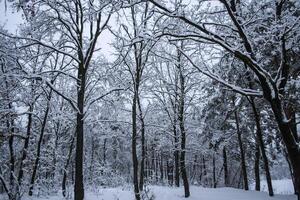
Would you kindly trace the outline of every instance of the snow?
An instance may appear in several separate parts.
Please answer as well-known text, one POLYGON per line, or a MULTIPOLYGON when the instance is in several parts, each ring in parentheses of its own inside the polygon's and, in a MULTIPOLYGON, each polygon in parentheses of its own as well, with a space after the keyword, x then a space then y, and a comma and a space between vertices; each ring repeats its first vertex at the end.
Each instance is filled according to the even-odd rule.
MULTIPOLYGON (((246 191, 240 189, 228 188, 219 188, 215 189, 211 188, 206 188, 194 186, 191 186, 191 195, 187 200, 255 200, 296 200, 296 195, 287 195, 277 194, 273 197, 269 197, 266 192, 246 191)), ((134 198, 132 190, 127 188, 117 187, 119 188, 102 188, 95 192, 86 192, 86 196, 85 200, 134 200, 134 198)), ((148 196, 154 195, 155 199, 164 200, 181 200, 186 199, 183 195, 183 188, 178 188, 162 186, 148 186, 148 196)), ((290 180, 285 180, 281 181, 274 181, 275 192, 283 193, 292 191, 290 180)), ((61 200, 64 198, 60 195, 44 197, 24 198, 24 200, 61 200)))
MULTIPOLYGON (((272 183, 274 189, 274 193, 277 194, 292 194, 294 193, 293 188, 293 183, 291 179, 284 179, 282 180, 273 180, 272 183)), ((267 182, 265 181, 261 181, 261 190, 267 192, 268 190, 267 186, 267 182)))

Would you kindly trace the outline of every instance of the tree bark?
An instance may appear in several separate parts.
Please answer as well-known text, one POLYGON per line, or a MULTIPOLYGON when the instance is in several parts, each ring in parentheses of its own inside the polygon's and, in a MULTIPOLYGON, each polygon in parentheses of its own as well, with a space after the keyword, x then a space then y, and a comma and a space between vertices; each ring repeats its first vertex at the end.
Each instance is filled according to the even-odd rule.
POLYGON ((223 150, 223 160, 224 176, 224 183, 225 187, 228 187, 229 185, 229 178, 228 171, 227 156, 226 148, 224 145, 223 150))
MULTIPOLYGON (((297 128, 296 114, 294 106, 292 103, 288 103, 286 111, 287 115, 290 120, 291 130, 293 134, 295 141, 299 143, 299 138, 297 128)), ((291 173, 294 187, 295 194, 299 193, 297 191, 297 190, 300 191, 297 188, 297 187, 294 174, 293 171, 290 160, 289 159, 287 155, 287 159, 291 173)))
POLYGON ((174 182, 173 173, 173 160, 167 160, 167 174, 169 186, 173 186, 173 180, 174 182))
MULTIPOLYGON (((185 195, 184 195, 186 198, 190 196, 189 184, 187 175, 185 161, 186 141, 186 134, 184 120, 185 97, 185 82, 184 77, 180 64, 178 65, 180 76, 180 96, 178 117, 180 130, 181 134, 181 140, 180 159, 180 165, 181 175, 183 182, 185 195)), ((180 60, 180 52, 179 54, 179 62, 180 60)))
MULTIPOLYGON (((180 187, 180 179, 179 162, 179 148, 178 144, 179 144, 176 125, 177 124, 173 125, 174 141, 174 148, 175 146, 174 155, 174 167, 175 177, 174 175, 175 179, 175 185, 176 187, 180 187)), ((176 123, 175 120, 174 123, 176 123)))
POLYGON ((138 176, 138 167, 137 148, 137 107, 137 103, 139 83, 139 75, 137 71, 136 75, 134 89, 134 93, 132 105, 132 148, 132 152, 133 170, 133 178, 134 188, 135 198, 136 200, 140 200, 140 192, 138 176))
POLYGON ((70 146, 67 159, 66 163, 64 167, 63 177, 62 182, 62 193, 65 198, 66 196, 66 187, 67 175, 67 171, 72 155, 73 149, 75 138, 76 137, 72 137, 70 146))
POLYGON ((247 170, 246 166, 245 155, 243 145, 240 129, 239 125, 239 121, 237 111, 234 112, 235 117, 237 132, 238 138, 238 142, 240 150, 241 158, 241 163, 243 179, 244 187, 245 190, 249 190, 248 181, 247 170))
POLYGON ((194 159, 193 164, 191 168, 191 175, 192 173, 191 182, 193 183, 195 178, 197 175, 198 166, 196 165, 198 164, 197 161, 198 163, 197 156, 198 155, 194 155, 194 159))
POLYGON ((33 170, 30 183, 29 192, 29 196, 32 196, 33 194, 33 192, 35 181, 36 176, 38 168, 40 157, 41 146, 42 144, 44 134, 47 122, 49 112, 50 108, 50 104, 52 92, 52 90, 51 89, 49 95, 47 98, 47 105, 43 120, 40 135, 40 137, 38 141, 37 148, 37 153, 33 167, 33 170))
MULTIPOLYGON (((79 66, 78 73, 77 77, 79 81, 77 83, 79 87, 77 93, 77 106, 78 110, 76 118, 77 118, 76 123, 76 142, 75 163, 75 178, 74 195, 74 199, 77 200, 83 200, 84 198, 84 193, 83 172, 83 158, 84 136, 84 101, 85 97, 86 77, 86 67, 88 66, 84 66, 84 63, 80 63, 79 66)), ((83 61, 83 58, 79 59, 83 61)))
POLYGON ((272 110, 274 114, 279 129, 283 140, 285 144, 288 154, 291 165, 293 171, 296 191, 299 200, 300 200, 300 193, 299 195, 300 187, 300 151, 296 141, 294 137, 290 127, 290 123, 286 118, 286 117, 282 104, 281 100, 279 98, 274 98, 270 100, 272 110))
POLYGON ((106 149, 107 138, 104 138, 103 145, 103 164, 106 165, 106 155, 107 147, 106 149))
POLYGON ((145 125, 144 118, 141 105, 140 98, 138 95, 137 100, 139 111, 139 117, 141 124, 141 156, 140 173, 139 187, 140 191, 143 191, 144 183, 145 168, 144 170, 145 163, 146 152, 145 143, 145 125))
POLYGON ((33 108, 32 110, 32 105, 30 105, 28 117, 27 128, 26 133, 26 137, 24 141, 24 146, 22 151, 22 155, 20 163, 19 171, 18 176, 18 181, 19 187, 21 186, 24 173, 23 166, 25 159, 26 161, 27 154, 29 143, 30 138, 31 134, 32 120, 32 114, 33 108))
POLYGON ((202 169, 200 181, 202 179, 203 184, 206 186, 207 184, 207 179, 206 175, 207 177, 206 164, 205 155, 203 155, 202 160, 202 169))
POLYGON ((256 135, 256 141, 255 158, 255 163, 254 167, 255 179, 255 189, 256 191, 260 191, 260 150, 258 137, 256 135))
POLYGON ((268 188, 269 196, 274 196, 274 194, 272 184, 271 176, 270 172, 268 159, 266 154, 264 142, 262 133, 260 121, 260 117, 259 113, 257 109, 253 98, 251 98, 250 103, 251 103, 255 119, 256 125, 256 133, 258 140, 260 148, 260 152, 261 152, 264 164, 265 171, 268 188))
POLYGON ((163 163, 164 159, 163 161, 164 155, 163 157, 163 153, 161 150, 160 155, 160 182, 163 183, 164 175, 164 161, 163 163))
MULTIPOLYGON (((17 184, 15 184, 15 176, 14 178, 15 170, 15 162, 14 145, 14 135, 13 137, 14 131, 14 125, 13 118, 12 120, 10 115, 9 118, 7 122, 7 127, 10 134, 9 139, 9 150, 10 158, 9 156, 10 174, 9 182, 10 188, 10 192, 12 199, 12 200, 17 198, 16 196, 18 192, 17 190, 16 192, 17 187, 16 189, 17 184)), ((11 106, 9 102, 9 109, 11 109, 11 106)))
POLYGON ((217 186, 216 171, 215 156, 215 151, 213 154, 213 188, 216 188, 217 186))

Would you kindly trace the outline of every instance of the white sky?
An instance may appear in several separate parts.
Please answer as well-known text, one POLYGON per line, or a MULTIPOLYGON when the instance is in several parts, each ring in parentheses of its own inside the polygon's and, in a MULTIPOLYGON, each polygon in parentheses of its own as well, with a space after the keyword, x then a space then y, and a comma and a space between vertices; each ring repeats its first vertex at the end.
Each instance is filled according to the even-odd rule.
POLYGON ((18 25, 22 23, 23 22, 22 17, 20 12, 15 12, 11 9, 10 5, 12 5, 8 3, 7 9, 5 12, 5 5, 4 0, 0 0, 0 25, 3 26, 4 24, 4 28, 8 30, 10 32, 14 33, 17 29, 18 25))
MULTIPOLYGON (((12 9, 11 7, 11 3, 7 2, 7 9, 5 12, 5 0, 0 0, 0 26, 4 26, 5 29, 12 33, 16 33, 17 31, 18 25, 25 22, 24 21, 21 12, 17 12, 12 9)), ((104 54, 107 60, 111 61, 114 59, 112 55, 114 51, 114 50, 110 45, 113 41, 114 40, 114 36, 108 31, 104 31, 100 36, 98 45, 103 49, 99 52, 103 54, 104 54)), ((187 0, 184 2, 189 3, 195 3, 195 0, 187 0)), ((111 25, 114 25, 114 20, 111 20, 111 25)))
MULTIPOLYGON (((4 26, 4 29, 8 30, 11 33, 16 33, 19 25, 23 23, 24 23, 24 21, 21 12, 17 12, 12 9, 11 7, 11 3, 7 3, 7 9, 5 12, 5 5, 4 0, 0 0, 0 26, 4 26)), ((109 44, 113 42, 114 38, 114 37, 109 31, 105 31, 100 35, 99 42, 99 46, 102 48, 101 53, 104 54, 107 60, 111 61, 114 59, 113 58, 111 54, 113 53, 113 49, 109 44)))

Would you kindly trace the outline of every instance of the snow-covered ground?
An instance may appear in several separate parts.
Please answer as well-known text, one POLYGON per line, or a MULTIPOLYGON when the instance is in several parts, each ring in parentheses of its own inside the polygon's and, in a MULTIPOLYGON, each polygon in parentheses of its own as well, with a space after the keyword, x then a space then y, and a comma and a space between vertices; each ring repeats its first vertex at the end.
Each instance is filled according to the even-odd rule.
MULTIPOLYGON (((276 194, 275 197, 269 197, 266 192, 246 191, 238 189, 228 188, 218 188, 216 189, 191 186, 191 197, 187 200, 296 200, 296 195, 282 195, 276 194)), ((104 188, 99 190, 96 192, 87 192, 85 200, 133 200, 134 198, 132 190, 123 188, 104 188)), ((159 200, 181 200, 185 199, 183 195, 183 188, 174 188, 159 186, 150 186, 149 189, 148 196, 154 195, 154 199, 159 200)), ((59 200, 64 199, 59 195, 55 196, 51 196, 40 198, 26 198, 26 200, 59 200)), ((278 189, 275 190, 278 191, 278 189)))
MULTIPOLYGON (((266 192, 246 191, 238 189, 230 188, 219 188, 215 189, 211 188, 206 188, 194 186, 191 186, 191 197, 187 200, 296 200, 296 196, 292 195, 293 191, 293 186, 291 180, 285 179, 287 180, 273 181, 274 192, 276 193, 275 197, 269 197, 266 192)), ((97 191, 91 192, 86 191, 86 200, 134 200, 134 196, 132 191, 130 187, 118 188, 98 188, 97 191)), ((153 195, 155 200, 184 200, 183 192, 183 188, 178 188, 159 186, 148 186, 147 193, 149 197, 153 195)), ((45 197, 24 198, 24 200, 63 200, 61 193, 57 195, 53 195, 45 197)), ((262 181, 261 185, 263 191, 267 191, 267 186, 265 181, 262 181)), ((0 196, 0 200, 5 200, 4 196, 0 196)))
MULTIPOLYGON (((195 187, 197 186, 191 186, 191 196, 188 200, 280 200, 296 200, 296 197, 293 195, 276 195, 272 198, 268 196, 268 194, 264 192, 246 191, 237 189, 229 188, 216 188, 218 189, 195 187)), ((103 189, 100 194, 96 195, 90 195, 92 194, 87 195, 87 200, 129 200, 134 199, 132 191, 124 190, 119 189, 103 189)), ((153 192, 155 199, 160 200, 181 200, 185 199, 183 195, 183 188, 172 188, 166 187, 154 186, 150 188, 149 197, 153 192)))
MULTIPOLYGON (((272 183, 274 189, 274 193, 277 194, 293 194, 294 192, 293 184, 291 179, 285 179, 281 180, 273 180, 272 183)), ((261 181, 261 190, 264 191, 268 192, 267 182, 265 181, 261 181)))

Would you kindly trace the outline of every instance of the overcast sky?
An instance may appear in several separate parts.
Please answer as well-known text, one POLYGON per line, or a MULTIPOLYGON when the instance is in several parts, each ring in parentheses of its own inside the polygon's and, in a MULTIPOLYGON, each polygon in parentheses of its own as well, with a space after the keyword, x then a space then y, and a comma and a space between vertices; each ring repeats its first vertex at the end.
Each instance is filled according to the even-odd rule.
POLYGON ((3 26, 4 24, 4 28, 13 33, 17 30, 18 25, 23 22, 22 17, 20 12, 13 12, 13 11, 9 5, 11 4, 8 4, 6 12, 5 9, 5 5, 4 0, 0 0, 0 25, 3 26))
MULTIPOLYGON (((11 3, 8 3, 7 9, 5 12, 5 5, 4 0, 0 0, 0 26, 4 26, 5 29, 12 33, 16 33, 19 24, 24 23, 24 21, 21 12, 17 12, 12 9, 11 7, 11 3)), ((102 49, 100 53, 104 54, 107 59, 111 61, 113 60, 112 55, 111 55, 114 51, 114 50, 110 45, 113 41, 114 40, 114 36, 108 31, 104 31, 101 35, 99 39, 99 44, 98 44, 102 49)), ((196 2, 194 1, 196 0, 186 0, 186 3, 192 3, 191 5, 196 2)), ((114 20, 110 20, 110 25, 114 25, 114 20)))
MULTIPOLYGON (((22 23, 24 23, 21 12, 17 12, 15 11, 11 8, 11 4, 8 3, 7 9, 5 12, 5 5, 4 0, 0 0, 0 26, 4 26, 4 30, 5 29, 12 33, 16 33, 18 26, 22 23)), ((107 59, 112 61, 111 53, 113 52, 113 49, 109 44, 113 42, 114 37, 113 39, 112 33, 111 35, 109 31, 104 31, 101 35, 99 39, 100 47, 102 48, 101 53, 105 55, 107 59)))

